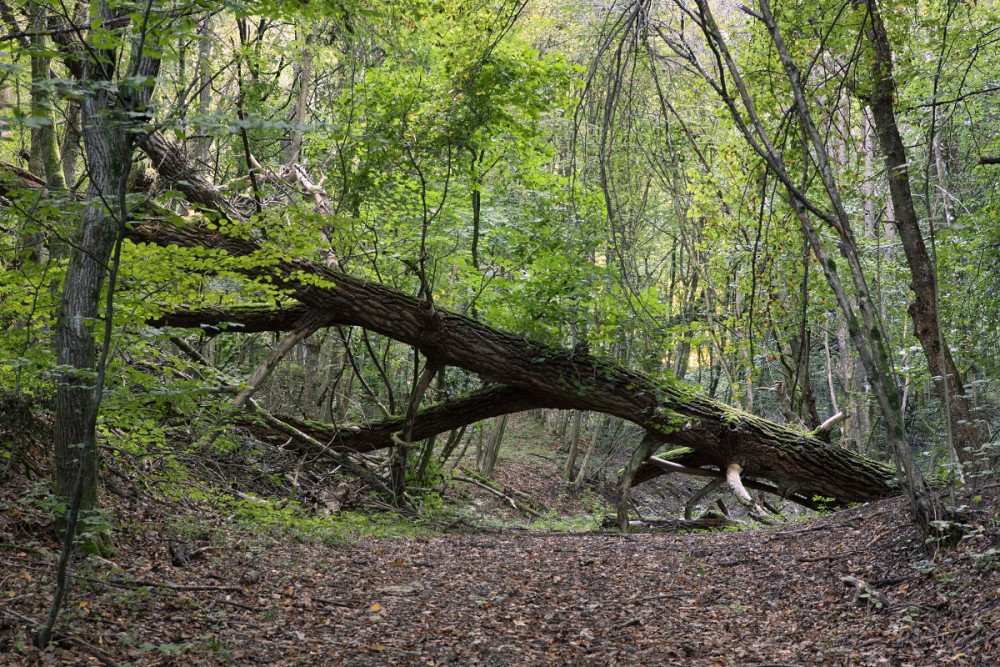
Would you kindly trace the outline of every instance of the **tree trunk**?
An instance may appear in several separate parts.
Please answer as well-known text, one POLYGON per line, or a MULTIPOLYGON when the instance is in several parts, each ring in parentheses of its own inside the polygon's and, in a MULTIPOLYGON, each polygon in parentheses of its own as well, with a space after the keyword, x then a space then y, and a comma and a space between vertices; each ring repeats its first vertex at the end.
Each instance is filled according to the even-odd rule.
POLYGON ((855 451, 866 456, 869 446, 871 428, 869 416, 870 409, 868 388, 864 366, 852 354, 848 330, 845 322, 841 319, 838 324, 837 335, 839 355, 838 366, 847 400, 847 408, 848 420, 843 427, 845 448, 853 443, 855 451))
MULTIPOLYGON (((82 513, 98 508, 98 463, 95 429, 100 396, 99 386, 95 386, 95 324, 99 323, 99 305, 111 254, 127 217, 125 190, 132 161, 134 114, 144 109, 152 93, 152 87, 121 82, 113 86, 117 56, 114 51, 89 51, 84 67, 82 110, 83 130, 89 179, 88 200, 66 271, 59 313, 54 334, 57 363, 67 370, 57 380, 54 460, 56 494, 69 501, 79 483, 82 513)), ((159 60, 133 53, 133 81, 155 76, 159 69, 159 60)), ((105 4, 94 10, 104 21, 113 18, 113 13, 105 4)), ((104 318, 112 318, 112 312, 104 312, 104 318)))
MULTIPOLYGON (((203 120, 210 112, 212 97, 211 56, 215 37, 212 30, 214 14, 209 14, 202 19, 198 32, 199 41, 198 45, 197 70, 197 115, 203 120)), ((212 137, 199 137, 195 142, 193 149, 196 159, 200 162, 206 162, 213 141, 212 137)))
POLYGON ((603 415, 599 415, 596 422, 587 451, 581 464, 579 472, 576 477, 572 482, 571 488, 574 493, 579 491, 585 479, 586 468, 597 445, 601 431, 603 430, 605 421, 612 419, 603 415))
POLYGON ((503 414, 496 422, 482 449, 477 466, 480 474, 487 478, 491 476, 497 460, 500 447, 501 447, 508 419, 508 414, 503 414))
POLYGON ((936 269, 927 251, 917 217, 912 195, 904 145, 894 111, 896 85, 893 76, 892 54, 885 28, 875 0, 868 0, 870 22, 866 32, 873 49, 871 106, 873 121, 884 157, 896 228, 909 266, 914 299, 908 309, 914 325, 914 332, 920 343, 949 421, 955 454, 962 463, 970 461, 981 446, 981 439, 971 414, 962 381, 941 329, 937 295, 936 269))
MULTIPOLYGON (((926 480, 913 459, 906 435, 897 384, 893 375, 889 347, 861 264, 851 222, 827 153, 827 146, 812 117, 800 71, 791 57, 771 11, 769 0, 759 0, 760 14, 755 14, 765 25, 782 65, 794 99, 794 107, 802 132, 803 151, 813 156, 832 211, 825 213, 797 188, 787 170, 783 160, 764 131, 752 101, 706 1, 699 0, 699 8, 705 19, 703 29, 725 58, 726 65, 736 82, 743 102, 765 146, 761 151, 771 168, 778 176, 785 188, 803 232, 845 317, 852 340, 864 365, 884 419, 888 439, 897 467, 903 474, 904 487, 911 505, 915 525, 926 535, 937 533, 932 522, 945 518, 945 511, 939 499, 932 494, 926 480), (846 260, 855 290, 853 298, 848 296, 840 279, 835 262, 826 250, 811 218, 815 214, 837 232, 841 254, 846 260)), ((742 122, 734 103, 729 99, 729 107, 748 138, 760 148, 751 132, 742 122)))
POLYGON ((564 466, 564 476, 568 482, 572 482, 574 478, 574 473, 579 446, 581 429, 581 424, 583 416, 583 412, 575 411, 573 419, 573 426, 571 433, 566 460, 564 466))
POLYGON ((52 97, 54 90, 49 75, 51 58, 48 54, 45 32, 48 12, 45 4, 39 3, 31 7, 30 29, 37 34, 31 38, 31 112, 32 120, 29 170, 36 175, 45 179, 47 185, 50 189, 61 191, 67 189, 60 159, 55 122, 55 113, 52 97))
POLYGON ((80 155, 80 142, 82 137, 81 116, 80 104, 74 100, 66 100, 65 129, 60 150, 64 180, 67 187, 72 189, 76 186, 78 176, 77 172, 80 155))
POLYGON ((300 155, 304 130, 308 117, 308 107, 312 85, 313 72, 312 74, 313 46, 317 36, 310 32, 305 38, 301 61, 297 68, 296 75, 298 86, 296 102, 291 120, 293 125, 283 142, 283 155, 285 163, 290 166, 302 160, 300 155))

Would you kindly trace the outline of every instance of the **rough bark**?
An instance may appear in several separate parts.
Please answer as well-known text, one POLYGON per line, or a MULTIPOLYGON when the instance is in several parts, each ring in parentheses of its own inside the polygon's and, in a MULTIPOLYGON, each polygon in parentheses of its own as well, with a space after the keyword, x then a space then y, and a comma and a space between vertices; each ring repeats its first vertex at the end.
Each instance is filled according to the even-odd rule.
MULTIPOLYGON (((57 380, 54 464, 56 493, 68 500, 79 483, 82 489, 81 512, 97 508, 97 451, 94 431, 100 397, 95 388, 95 355, 94 326, 98 321, 100 298, 113 248, 126 221, 125 190, 132 157, 134 119, 145 107, 152 93, 151 87, 123 82, 115 86, 117 52, 91 49, 83 67, 82 120, 89 181, 88 200, 67 267, 54 335, 57 363, 68 370, 57 380)), ((136 80, 155 77, 159 68, 159 60, 134 54, 133 69, 129 73, 136 80)), ((112 9, 102 4, 94 10, 105 21, 114 17, 112 9)))
POLYGON ((75 188, 77 180, 77 169, 80 157, 80 142, 82 137, 81 112, 79 103, 73 100, 67 100, 65 115, 65 130, 61 144, 60 153, 62 162, 63 176, 67 187, 71 189, 75 188))
POLYGON ((229 219, 240 219, 243 215, 220 195, 218 190, 192 163, 183 148, 168 139, 161 132, 149 132, 138 137, 138 146, 150 159, 153 167, 165 184, 182 193, 187 201, 205 210, 220 214, 229 219))

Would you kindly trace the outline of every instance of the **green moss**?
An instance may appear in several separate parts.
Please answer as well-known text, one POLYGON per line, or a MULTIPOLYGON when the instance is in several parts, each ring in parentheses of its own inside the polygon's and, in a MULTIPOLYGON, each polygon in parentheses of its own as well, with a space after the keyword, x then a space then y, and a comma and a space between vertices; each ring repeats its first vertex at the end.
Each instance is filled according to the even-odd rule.
POLYGON ((656 454, 657 457, 670 461, 674 461, 683 459, 695 453, 694 448, 684 447, 679 447, 656 454))
POLYGON ((368 513, 352 511, 347 511, 328 517, 311 514, 296 502, 264 503, 241 500, 234 500, 233 524, 245 529, 258 538, 262 536, 281 541, 290 539, 303 543, 330 546, 348 546, 355 541, 370 538, 412 538, 430 533, 430 527, 423 522, 410 519, 394 513, 368 513))

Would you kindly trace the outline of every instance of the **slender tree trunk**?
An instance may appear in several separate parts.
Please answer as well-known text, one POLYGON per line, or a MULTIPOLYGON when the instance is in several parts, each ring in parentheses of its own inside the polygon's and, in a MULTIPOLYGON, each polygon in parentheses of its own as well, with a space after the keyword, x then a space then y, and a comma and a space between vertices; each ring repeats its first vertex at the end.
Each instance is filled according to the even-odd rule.
POLYGON ((954 222, 956 215, 954 211, 943 150, 941 144, 941 134, 935 134, 933 139, 932 148, 940 200, 945 228, 950 227, 954 222))
POLYGON ((301 62, 297 69, 298 88, 296 102, 292 119, 293 125, 285 139, 284 154, 285 163, 290 166, 300 161, 300 156, 305 125, 308 120, 308 107, 312 87, 313 63, 313 48, 316 38, 315 34, 311 33, 306 36, 301 62))
POLYGON ((803 149, 812 152, 834 213, 828 222, 839 233, 841 254, 845 257, 854 283, 857 308, 861 321, 855 316, 855 309, 840 281, 834 260, 828 255, 804 207, 806 202, 792 191, 793 183, 786 177, 785 184, 807 239, 846 318, 850 335, 865 366, 883 416, 888 437, 897 465, 904 476, 904 486, 909 498, 915 523, 924 534, 934 534, 933 521, 945 518, 945 511, 939 500, 934 496, 911 454, 899 401, 899 390, 893 374, 888 345, 861 265, 853 232, 826 150, 826 145, 812 119, 799 71, 789 53, 771 12, 769 0, 760 0, 761 20, 765 23, 789 81, 795 102, 795 107, 803 133, 803 149))
MULTIPOLYGON (((198 40, 198 58, 197 62, 198 94, 197 113, 202 118, 206 117, 210 112, 212 98, 211 75, 211 57, 214 41, 213 28, 213 15, 209 14, 203 19, 199 29, 198 40)), ((199 137, 193 149, 196 159, 201 162, 206 161, 213 141, 211 137, 199 137)))
MULTIPOLYGON (((428 356, 423 370, 415 377, 407 409, 406 417, 402 429, 397 433, 393 434, 394 447, 389 461, 390 465, 391 487, 395 502, 400 505, 404 502, 409 463, 409 452, 411 444, 414 440, 413 436, 414 422, 421 402, 434 376, 441 366, 428 356)), ((418 363, 419 357, 418 351, 414 348, 414 360, 415 368, 418 363)))
POLYGON ((598 414, 596 421, 597 421, 587 451, 581 464, 579 472, 572 484, 572 489, 575 493, 579 491, 584 481, 587 465, 597 445, 601 431, 604 429, 605 422, 609 422, 611 418, 604 415, 598 414))
POLYGON ((495 425, 486 441, 483 445, 480 458, 478 465, 479 473, 486 477, 491 476, 497 460, 500 447, 501 447, 508 419, 508 415, 504 414, 496 421, 495 425))
POLYGON ((479 269, 479 241, 481 233, 481 185, 480 164, 483 154, 470 147, 469 151, 471 155, 470 174, 472 181, 471 199, 472 215, 471 264, 474 269, 479 269))
POLYGON ((874 124, 884 157, 890 194, 894 213, 894 225, 899 234, 911 275, 910 285, 914 298, 908 309, 914 325, 914 332, 920 343, 949 421, 955 453, 960 461, 969 462, 981 446, 981 439, 970 412, 962 381, 941 328, 937 292, 936 268, 926 248, 914 206, 904 144, 900 134, 895 113, 895 86, 891 47, 875 0, 868 0, 870 23, 866 31, 874 53, 872 76, 873 85, 870 100, 874 124))
POLYGON ((31 30, 39 34, 31 38, 32 42, 31 67, 31 114, 34 122, 31 131, 31 140, 29 170, 36 175, 45 179, 47 186, 51 189, 61 191, 67 189, 60 158, 55 121, 55 111, 53 103, 53 83, 49 77, 51 58, 47 53, 46 22, 48 12, 46 4, 38 3, 33 5, 30 21, 31 30))
POLYGON ((556 412, 556 420, 555 433, 557 440, 561 441, 566 437, 566 433, 570 419, 570 411, 565 410, 561 410, 556 412))
POLYGON ((78 168, 80 156, 80 144, 82 139, 81 110, 80 104, 75 100, 66 100, 65 129, 60 151, 64 178, 67 187, 72 188, 76 185, 78 177, 78 168))
POLYGON ((438 460, 442 467, 446 464, 448 460, 461 441, 467 429, 467 425, 463 425, 458 428, 450 431, 445 444, 440 453, 438 460))
POLYGON ((581 429, 583 414, 581 411, 575 411, 573 419, 573 426, 572 430, 564 468, 564 477, 569 482, 573 482, 577 455, 579 448, 581 429))
POLYGON ((829 313, 826 318, 826 325, 824 329, 824 346, 826 369, 826 377, 830 403, 830 416, 837 414, 840 410, 834 380, 834 367, 830 347, 830 329, 831 319, 829 313))

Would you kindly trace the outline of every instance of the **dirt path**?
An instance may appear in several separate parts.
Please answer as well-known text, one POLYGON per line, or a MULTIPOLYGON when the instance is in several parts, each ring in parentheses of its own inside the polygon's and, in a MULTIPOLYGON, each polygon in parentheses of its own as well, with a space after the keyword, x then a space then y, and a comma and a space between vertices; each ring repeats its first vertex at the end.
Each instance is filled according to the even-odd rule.
MULTIPOLYGON (((180 567, 170 566, 164 543, 137 538, 121 559, 124 571, 109 562, 89 561, 61 626, 98 649, 53 648, 43 654, 25 645, 27 623, 0 613, 0 664, 96 664, 99 658, 138 665, 743 665, 1000 665, 1000 564, 976 555, 998 546, 996 529, 930 561, 907 527, 899 499, 769 531, 691 535, 471 534, 411 539, 365 540, 343 548, 293 543, 253 548, 236 544, 180 567), (890 597, 891 607, 882 610, 860 599, 840 579, 846 575, 862 578, 890 597), (135 586, 144 581, 161 582, 175 587, 135 586)), ((48 598, 50 562, 25 552, 0 552, 3 605, 26 618, 40 618, 48 598)))

